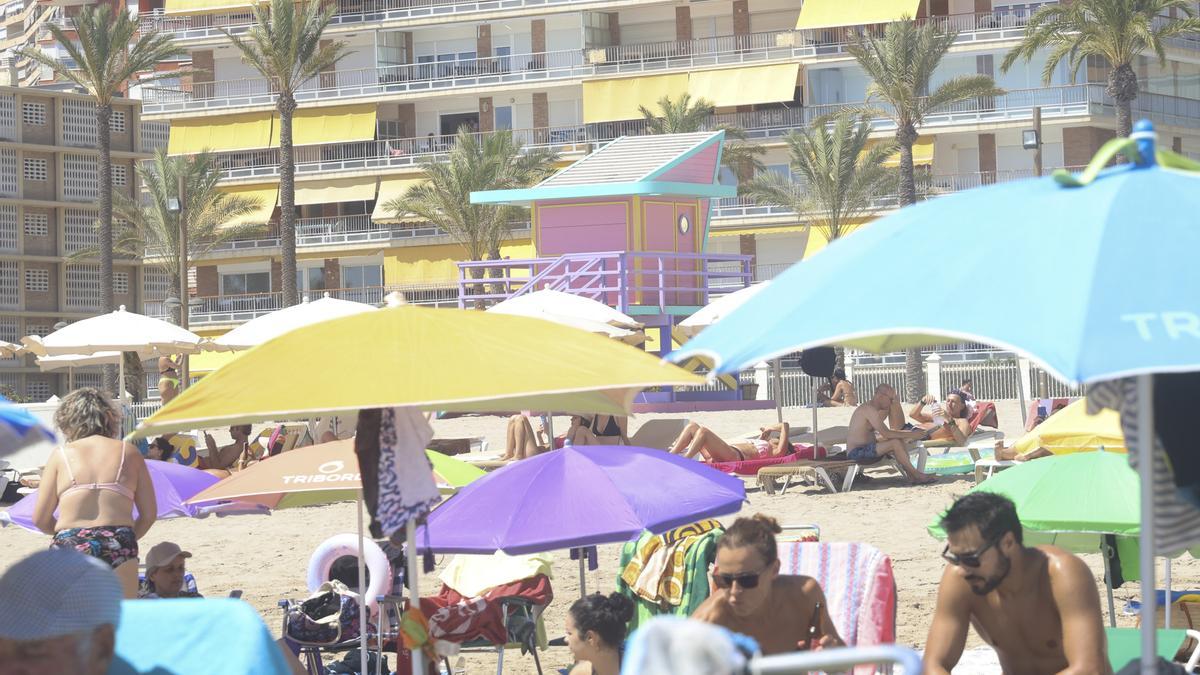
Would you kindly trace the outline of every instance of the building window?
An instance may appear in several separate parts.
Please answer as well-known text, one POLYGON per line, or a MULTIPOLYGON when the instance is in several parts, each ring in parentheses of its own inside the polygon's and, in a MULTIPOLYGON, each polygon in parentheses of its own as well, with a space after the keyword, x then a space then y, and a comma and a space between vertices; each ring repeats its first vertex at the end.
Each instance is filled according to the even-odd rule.
POLYGON ((48 400, 52 394, 49 383, 43 380, 27 380, 25 391, 27 397, 34 402, 43 402, 48 400))
POLYGON ((297 288, 300 292, 315 291, 320 291, 326 289, 324 269, 323 267, 298 268, 296 277, 297 281, 297 288))
POLYGON ((114 294, 121 295, 127 295, 129 292, 129 272, 114 272, 113 289, 114 294))
POLYGON ((24 180, 45 182, 48 178, 48 164, 46 159, 42 158, 24 158, 24 180))
POLYGON ((24 235, 31 237, 44 237, 48 236, 48 215, 43 213, 26 213, 24 216, 24 235))
POLYGON ((46 324, 26 323, 26 335, 34 335, 42 337, 49 335, 52 330, 50 325, 46 324))
POLYGON ((128 176, 127 171, 127 167, 123 165, 112 165, 112 181, 113 185, 123 187, 127 185, 127 180, 128 176))
POLYGON ((378 265, 364 265, 360 266, 347 266, 342 268, 342 286, 345 288, 356 288, 377 287, 382 286, 382 266, 378 265))
POLYGON ((49 292, 49 271, 45 269, 25 269, 25 287, 26 291, 35 292, 49 292))
POLYGON ((110 129, 112 133, 126 133, 126 114, 124 111, 114 110, 110 118, 110 129))
POLYGON ((221 274, 221 295, 240 295, 262 293, 267 293, 271 292, 270 283, 270 272, 260 272, 221 274))
POLYGON ((47 122, 47 107, 45 103, 35 102, 24 102, 22 106, 22 115, 24 123, 28 125, 41 126, 45 126, 47 122))

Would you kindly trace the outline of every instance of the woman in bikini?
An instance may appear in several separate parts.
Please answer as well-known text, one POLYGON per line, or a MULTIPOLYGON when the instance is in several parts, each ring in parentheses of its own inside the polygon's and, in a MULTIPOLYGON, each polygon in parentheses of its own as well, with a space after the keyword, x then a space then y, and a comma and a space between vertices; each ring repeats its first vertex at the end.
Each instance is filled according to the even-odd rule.
POLYGON ((669 451, 690 458, 700 454, 707 462, 731 462, 778 457, 792 453, 794 449, 788 438, 790 428, 786 422, 761 428, 761 432, 758 438, 753 440, 731 443, 726 442, 710 429, 693 422, 686 426, 669 451))
POLYGON ((628 427, 628 417, 597 414, 590 417, 586 425, 594 434, 598 444, 603 445, 630 445, 627 431, 628 427))
POLYGON ((34 523, 43 532, 53 535, 51 548, 71 548, 99 559, 110 565, 120 579, 127 599, 137 598, 138 541, 155 522, 157 507, 155 493, 143 458, 134 446, 120 440, 120 417, 118 411, 98 389, 85 388, 75 390, 63 398, 55 414, 55 421, 67 443, 52 453, 44 469, 34 513, 34 523), (136 504, 138 516, 132 515, 136 504))

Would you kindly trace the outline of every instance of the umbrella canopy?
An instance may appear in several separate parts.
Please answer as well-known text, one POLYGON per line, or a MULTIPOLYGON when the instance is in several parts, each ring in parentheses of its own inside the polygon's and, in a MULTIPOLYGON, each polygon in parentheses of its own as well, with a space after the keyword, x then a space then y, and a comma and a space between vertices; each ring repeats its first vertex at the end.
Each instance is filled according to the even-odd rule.
POLYGON ((487 312, 537 318, 598 334, 630 344, 639 344, 645 341, 645 336, 639 331, 643 326, 632 318, 601 302, 582 296, 548 289, 512 297, 489 308, 487 312))
POLYGON ((325 294, 322 298, 310 302, 307 298, 300 304, 278 310, 251 320, 233 329, 210 342, 210 348, 219 351, 228 351, 248 349, 298 328, 328 320, 361 313, 375 311, 375 307, 363 303, 333 298, 325 294))
POLYGON ((1056 454, 1065 454, 1102 448, 1110 452, 1127 452, 1124 436, 1120 426, 1120 415, 1115 411, 1106 409, 1095 415, 1087 414, 1086 401, 1082 399, 1071 404, 1049 417, 1042 423, 1016 441, 1012 448, 1020 454, 1042 447, 1056 454))
POLYGON ((56 440, 54 432, 28 411, 14 404, 5 397, 0 396, 0 456, 5 455, 39 442, 56 440))
POLYGON ((705 306, 678 324, 677 328, 685 336, 689 338, 693 337, 711 325, 719 321, 770 285, 770 281, 765 281, 741 289, 723 296, 705 306))
POLYGON ((637 392, 652 385, 701 385, 704 379, 637 349, 571 328, 536 319, 483 312, 402 305, 298 328, 250 351, 202 379, 138 426, 136 435, 249 422, 306 419, 339 411, 414 405, 428 411, 500 412, 525 409, 588 413, 626 414, 637 392))
POLYGON ((40 356, 89 355, 101 352, 139 352, 143 357, 155 354, 167 354, 194 353, 200 350, 201 338, 195 334, 165 321, 127 311, 123 305, 117 311, 96 316, 73 323, 44 337, 34 336, 23 337, 21 341, 29 351, 40 356))
MULTIPOLYGON (((201 517, 215 510, 204 509, 185 503, 187 499, 218 482, 218 478, 206 472, 172 463, 151 460, 146 462, 157 499, 157 518, 164 519, 183 517, 201 517)), ((7 525, 11 524, 35 532, 39 532, 31 521, 38 494, 36 490, 0 514, 0 523, 7 525)), ((244 510, 244 505, 232 505, 229 509, 244 510)))
MULTIPOLYGON (((1200 173, 1174 170, 1141 160, 1102 171, 1088 186, 1070 188, 1061 177, 1049 177, 1004 183, 951 195, 903 208, 836 242, 775 278, 772 284, 672 355, 676 362, 698 353, 712 355, 721 373, 734 372, 775 356, 806 348, 835 343, 880 352, 966 340, 995 344, 1025 354, 1067 383, 1090 382, 1124 375, 1200 369, 1200 312, 1179 310, 1194 305, 1187 299, 1200 285, 1200 265, 1193 264, 1193 251, 1200 250, 1200 173), (921 302, 880 302, 880 296, 911 270, 937 270, 920 289, 921 302)), ((1179 165, 1188 161, 1163 152, 1179 165)))
POLYGON ((433 510, 416 539, 422 548, 445 553, 491 553, 499 550, 509 554, 521 554, 628 541, 646 530, 661 532, 702 519, 738 512, 746 496, 742 481, 698 462, 657 450, 624 446, 572 446, 528 458, 482 477, 433 510))
POLYGON ((93 354, 82 354, 51 356, 41 356, 36 358, 36 363, 41 371, 46 372, 70 368, 98 365, 118 365, 122 359, 121 352, 112 351, 110 352, 100 352, 93 354))
MULTIPOLYGON (((1022 463, 1000 473, 976 486, 971 490, 1005 495, 1014 502, 1028 542, 1053 544, 1078 552, 1099 551, 1103 534, 1137 537, 1140 530, 1139 481, 1137 473, 1129 467, 1125 455, 1107 452, 1087 452, 1042 458, 1022 463)), ((938 524, 939 516, 928 528, 930 533, 939 538, 946 536, 938 524)))
MULTIPOLYGON (((303 506, 356 499, 362 483, 352 438, 296 449, 251 465, 188 499, 188 504, 207 504, 226 501, 256 504, 275 509, 303 506)), ((469 483, 484 474, 482 470, 428 449, 427 454, 434 466, 434 477, 441 491, 452 491, 469 483)))
POLYGON ((24 348, 20 345, 2 341, 0 341, 0 357, 9 357, 16 356, 24 352, 24 348))

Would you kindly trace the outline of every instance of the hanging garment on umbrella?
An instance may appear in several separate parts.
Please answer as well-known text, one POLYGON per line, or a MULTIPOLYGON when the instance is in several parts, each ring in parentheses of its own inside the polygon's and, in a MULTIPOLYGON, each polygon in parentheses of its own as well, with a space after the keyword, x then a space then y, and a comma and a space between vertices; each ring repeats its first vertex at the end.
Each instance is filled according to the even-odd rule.
POLYGON ((433 438, 433 431, 423 414, 414 407, 385 409, 382 413, 379 436, 379 467, 378 518, 384 535, 396 542, 403 538, 404 527, 409 520, 423 516, 442 499, 432 475, 432 466, 425 452, 425 446, 433 438))
MULTIPOLYGON (((1179 496, 1169 456, 1158 434, 1152 434, 1154 445, 1154 473, 1155 550, 1165 554, 1180 551, 1200 543, 1200 510, 1179 496)), ((1126 444, 1130 449, 1139 447, 1139 435, 1137 405, 1138 400, 1136 378, 1132 377, 1100 382, 1090 386, 1087 392, 1088 412, 1093 415, 1106 407, 1120 412, 1122 430, 1126 444)), ((1138 453, 1130 452, 1127 456, 1132 467, 1138 470, 1138 453)), ((1180 423, 1190 418, 1175 420, 1180 423)))

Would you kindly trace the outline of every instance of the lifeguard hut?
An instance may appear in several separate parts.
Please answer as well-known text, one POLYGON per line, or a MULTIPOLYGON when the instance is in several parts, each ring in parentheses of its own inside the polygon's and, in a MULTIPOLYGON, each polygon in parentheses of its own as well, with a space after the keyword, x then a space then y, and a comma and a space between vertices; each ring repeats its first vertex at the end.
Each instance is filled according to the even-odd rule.
MULTIPOLYGON (((708 302, 711 293, 729 292, 748 285, 752 281, 751 256, 706 253, 705 249, 713 199, 736 196, 736 188, 718 184, 724 131, 619 138, 531 188, 472 192, 471 203, 523 205, 531 210, 532 241, 538 257, 459 263, 459 306, 473 303, 493 304, 518 295, 547 288, 598 299, 646 324, 646 350, 662 354, 672 349, 672 328, 708 302)), ((703 407, 746 407, 736 389, 716 392, 647 392, 638 401, 657 410, 688 409, 688 402, 703 403, 703 407)))

